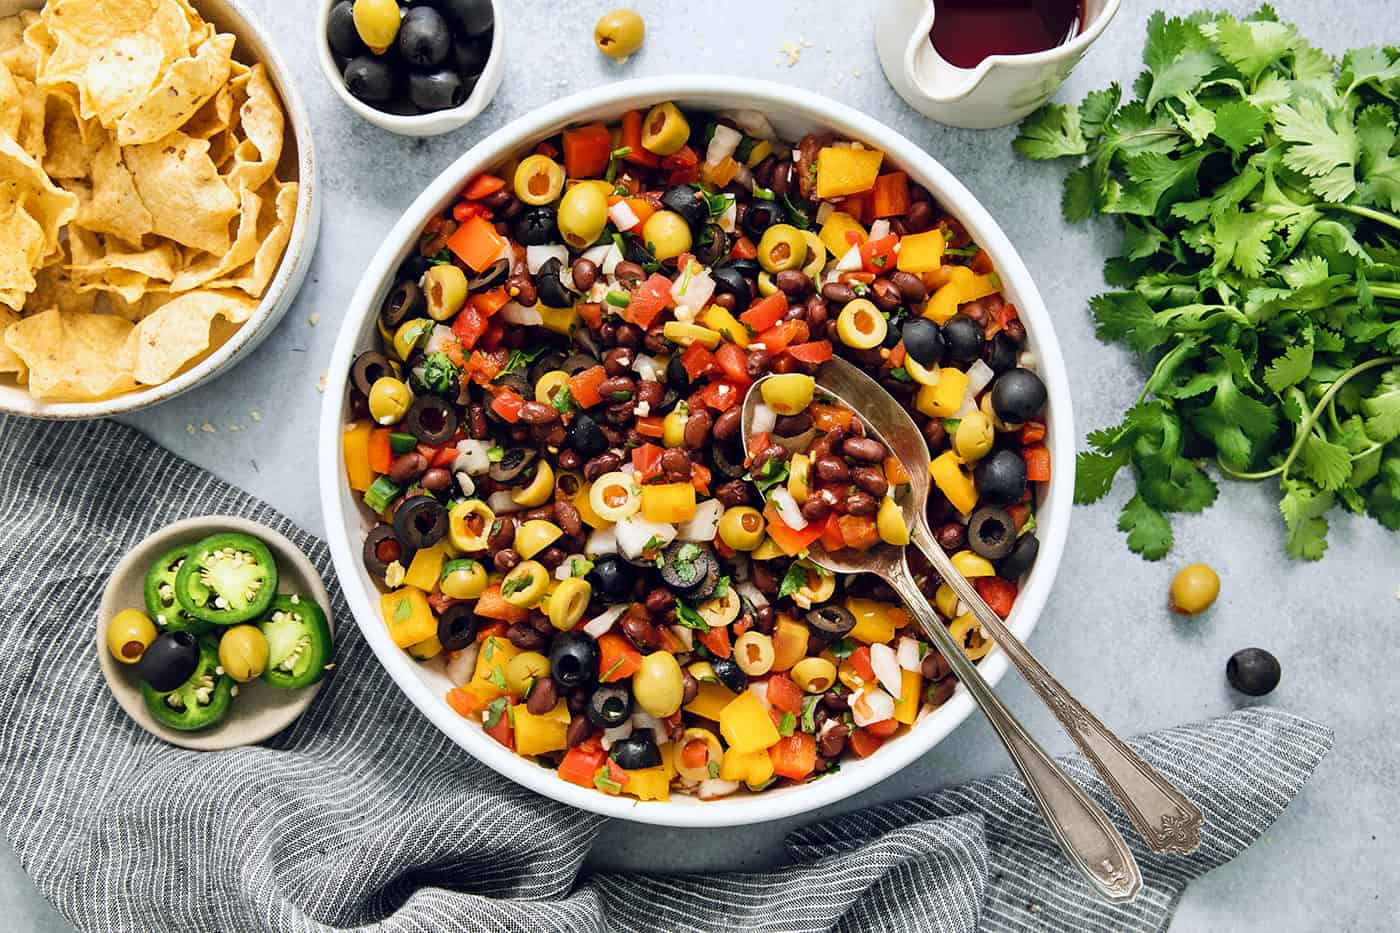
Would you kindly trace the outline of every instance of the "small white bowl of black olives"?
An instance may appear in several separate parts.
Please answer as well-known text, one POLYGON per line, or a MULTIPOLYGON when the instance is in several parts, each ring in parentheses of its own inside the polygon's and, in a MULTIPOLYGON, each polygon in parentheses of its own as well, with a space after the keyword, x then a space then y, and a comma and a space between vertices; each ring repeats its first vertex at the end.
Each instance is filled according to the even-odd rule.
POLYGON ((407 136, 433 136, 459 129, 485 110, 499 87, 503 72, 503 26, 499 5, 492 0, 324 0, 318 23, 318 45, 321 70, 345 105, 371 123, 390 132, 407 136))

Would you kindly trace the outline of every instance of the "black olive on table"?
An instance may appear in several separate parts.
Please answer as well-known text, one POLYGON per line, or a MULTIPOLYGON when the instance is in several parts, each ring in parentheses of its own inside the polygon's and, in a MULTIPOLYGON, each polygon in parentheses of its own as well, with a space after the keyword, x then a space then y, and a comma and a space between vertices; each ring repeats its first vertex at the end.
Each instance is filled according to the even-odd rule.
POLYGON ((942 327, 942 336, 946 349, 946 355, 955 361, 967 363, 980 358, 985 341, 983 328, 969 317, 960 314, 952 317, 942 327))
POLYGON ((454 651, 465 649, 474 642, 479 623, 473 613, 471 604, 466 603, 453 603, 438 616, 437 637, 445 650, 454 651))
POLYGON ((688 184, 679 184, 666 190, 661 197, 662 207, 681 216, 693 230, 708 222, 710 215, 708 203, 698 189, 688 184))
POLYGON ((856 626, 856 620, 853 614, 843 607, 831 603, 812 610, 807 613, 805 619, 808 625, 826 638, 836 640, 844 637, 856 626))
POLYGON ((391 524, 382 523, 377 525, 367 534, 362 550, 362 559, 367 571, 378 580, 383 580, 388 570, 388 565, 396 561, 406 568, 411 561, 413 552, 402 544, 391 524))
POLYGON ((590 415, 578 414, 570 425, 567 434, 567 444, 586 461, 604 452, 608 448, 607 439, 598 423, 590 415))
POLYGON ((974 471, 974 482, 979 495, 983 500, 993 504, 1004 505, 1018 501, 1025 492, 1027 480, 1025 462, 1019 454, 1002 448, 995 451, 980 461, 974 471))
POLYGON ((135 667, 137 675, 153 689, 162 693, 175 690, 195 672, 200 656, 199 642, 192 633, 181 631, 170 631, 158 635, 147 648, 135 667))
POLYGON ((555 257, 542 264, 534 277, 534 281, 540 303, 552 308, 572 307, 575 301, 575 294, 564 285, 561 276, 563 269, 563 262, 555 257))
POLYGON ((479 76, 484 70, 490 56, 491 42, 490 36, 476 38, 461 38, 453 40, 447 63, 463 78, 479 76))
POLYGON ((489 477, 499 483, 509 483, 522 476, 526 469, 534 463, 538 455, 536 449, 523 447, 511 447, 504 451, 500 460, 491 464, 488 473, 489 477))
POLYGON ((509 260, 503 258, 495 261, 479 274, 474 276, 468 280, 468 292, 474 293, 493 289, 505 283, 509 275, 509 260))
POLYGON ((985 352, 987 365, 996 373, 1000 374, 1015 368, 1018 360, 1019 348, 1014 341, 1003 332, 998 332, 987 345, 985 352))
POLYGON ((586 577, 600 594, 614 600, 624 599, 632 595, 636 572, 633 567, 614 554, 600 556, 586 577))
POLYGON ((681 360, 682 354, 676 353, 670 359, 665 370, 665 378, 667 386, 679 393, 686 393, 690 391, 691 381, 689 375, 681 360))
POLYGON ((742 693, 748 687, 748 677, 733 658, 719 658, 712 661, 711 666, 718 680, 726 687, 736 693, 742 693))
POLYGON ((368 396, 375 381, 385 376, 393 376, 394 372, 388 359, 383 353, 375 350, 370 350, 362 353, 353 362, 351 375, 353 384, 361 393, 368 396))
POLYGON ((449 521, 445 507, 430 495, 417 495, 409 498, 400 504, 393 516, 393 528, 399 541, 414 551, 433 546, 447 534, 449 521))
POLYGON ((368 49, 360 37, 353 21, 353 0, 341 0, 332 7, 328 17, 327 30, 327 40, 334 54, 342 58, 349 59, 368 53, 368 49))
POLYGON ((432 446, 444 444, 454 436, 459 424, 459 419, 453 406, 439 396, 433 395, 420 395, 414 400, 402 422, 403 430, 414 435, 420 443, 432 446))
POLYGON ((604 729, 620 725, 630 718, 633 708, 633 699, 629 690, 623 686, 603 684, 599 686, 590 696, 585 711, 589 721, 604 729))
POLYGON ((1281 666, 1277 659, 1268 651, 1258 648, 1246 648, 1237 652, 1228 660, 1226 668, 1227 679, 1233 688, 1250 696, 1264 696, 1276 688, 1281 678, 1281 666))
POLYGON ((437 0, 435 5, 446 18, 455 33, 471 37, 480 36, 492 30, 494 23, 494 14, 491 0, 437 0))
POLYGON ((1014 518, 1004 509, 992 506, 985 506, 974 511, 968 523, 967 532, 968 546, 976 553, 990 560, 999 560, 1010 554, 1016 542, 1016 528, 1014 518))
POLYGON ((1004 578, 1012 581, 1016 581, 1030 570, 1038 554, 1039 544, 1037 537, 1033 532, 1028 532, 1019 538, 1013 551, 998 566, 998 574, 1004 578))
POLYGON ((596 642, 592 637, 580 631, 572 631, 561 634, 555 638, 551 646, 549 656, 552 677, 559 686, 568 689, 591 684, 597 678, 600 653, 596 642))
POLYGON ((993 382, 991 390, 991 404, 998 417, 1007 424, 1020 424, 1036 416, 1046 404, 1047 390, 1041 378, 1029 369, 1013 368, 1002 374, 993 382))
POLYGON ((512 224, 512 236, 524 245, 543 245, 553 242, 558 236, 557 213, 554 207, 549 205, 529 207, 521 213, 512 224))
POLYGON ((414 105, 426 111, 432 111, 450 109, 460 106, 468 97, 471 87, 463 82, 456 72, 445 68, 427 72, 411 72, 408 79, 408 95, 414 105))
POLYGON ((426 300, 415 279, 404 279, 399 281, 386 297, 380 312, 380 320, 391 332, 408 319, 423 316, 426 312, 426 300))
POLYGON ((640 730, 614 743, 610 751, 611 758, 621 767, 627 770, 635 770, 659 766, 662 762, 659 749, 649 730, 640 730))
POLYGON ((434 68, 444 63, 451 49, 452 39, 450 28, 446 20, 439 11, 431 6, 424 5, 410 8, 401 19, 397 40, 400 55, 414 67, 424 69, 434 68))
POLYGON ((346 88, 352 95, 361 100, 372 103, 379 103, 387 101, 394 97, 399 85, 395 72, 388 63, 373 55, 362 55, 351 60, 345 67, 343 77, 346 88))

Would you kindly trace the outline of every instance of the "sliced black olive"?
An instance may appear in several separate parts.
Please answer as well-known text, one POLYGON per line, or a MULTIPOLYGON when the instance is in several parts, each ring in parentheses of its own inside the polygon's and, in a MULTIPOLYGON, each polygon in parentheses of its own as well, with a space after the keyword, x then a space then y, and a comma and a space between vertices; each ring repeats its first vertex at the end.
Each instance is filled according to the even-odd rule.
POLYGON ((557 308, 574 306, 575 294, 562 283, 561 275, 563 264, 556 256, 543 263, 534 277, 539 301, 548 307, 557 308))
POLYGON ((994 373, 1000 374, 1016 368, 1019 350, 1015 342, 1003 332, 998 332, 987 345, 985 353, 987 363, 994 373))
POLYGON ((685 393, 689 391, 691 383, 690 377, 681 360, 682 353, 675 353, 667 364, 665 375, 667 386, 679 393, 685 393))
POLYGON ((659 766, 662 762, 658 746, 652 737, 650 730, 640 730, 613 743, 610 753, 613 760, 621 767, 627 770, 635 770, 659 766))
POLYGON ((565 354, 557 350, 550 350, 535 359, 528 369, 529 381, 532 386, 538 383, 546 373, 560 369, 565 358, 565 354))
POLYGON ((490 265, 481 273, 468 280, 468 290, 473 293, 493 289, 503 284, 509 276, 509 261, 503 258, 497 260, 490 265))
POLYGON ((510 483, 518 478, 533 464, 537 457, 537 452, 534 448, 518 447, 511 447, 504 451, 500 460, 491 464, 488 472, 491 479, 501 483, 510 483))
POLYGON ((698 189, 691 185, 682 184, 671 187, 661 197, 662 206, 680 215, 692 229, 698 228, 709 220, 710 215, 708 203, 698 189))
POLYGON ((667 546, 663 554, 663 561, 660 571, 663 582, 674 591, 688 591, 704 583, 708 571, 715 562, 714 556, 704 545, 694 542, 684 542, 676 541, 667 546))
POLYGON ((327 39, 332 50, 337 56, 348 59, 367 53, 368 49, 360 37, 353 21, 352 0, 340 0, 330 11, 327 24, 327 39))
POLYGON ((362 551, 363 563, 372 577, 382 581, 386 575, 390 562, 399 561, 402 566, 407 567, 413 554, 398 538, 392 525, 387 523, 382 523, 373 527, 366 537, 362 551))
POLYGON ((741 221, 741 226, 748 235, 756 240, 771 226, 784 222, 786 218, 785 213, 781 205, 774 201, 754 200, 748 204, 741 221))
POLYGON ((712 596, 717 588, 721 574, 721 569, 717 559, 712 558, 707 567, 705 575, 698 583, 690 588, 676 591, 677 595, 686 600, 692 602, 702 601, 712 596))
POLYGON ((742 478, 747 471, 744 462, 744 454, 741 442, 736 440, 720 443, 711 448, 712 459, 715 467, 719 472, 731 479, 742 478))
POLYGON ((718 224, 711 223, 705 225, 696 237, 692 252, 694 256, 702 265, 711 266, 727 255, 730 249, 730 244, 728 236, 718 224))
POLYGON ((632 595, 636 573, 635 569, 615 554, 601 555, 587 576, 592 585, 601 595, 613 600, 623 599, 632 595))
POLYGON ((633 699, 629 690, 625 687, 613 685, 601 685, 590 696, 585 710, 588 720, 601 728, 607 729, 620 725, 631 717, 633 706, 633 699))
POLYGON ((416 281, 406 279, 398 282, 386 298, 381 308, 380 317, 383 324, 391 333, 402 323, 410 318, 423 316, 426 312, 426 301, 416 281))
POLYGON ((1013 582, 1018 580, 1030 570, 1038 554, 1039 544, 1036 536, 1032 531, 1020 536, 1010 555, 998 565, 998 572, 1000 576, 1013 582))
POLYGON ((447 509, 432 496, 418 495, 409 498, 399 505, 393 516, 393 528, 398 539, 414 551, 434 545, 446 535, 449 523, 447 509))
POLYGON ((979 462, 974 472, 974 482, 980 497, 991 503, 1005 505, 1019 500, 1026 490, 1027 477, 1025 462, 1019 454, 1002 448, 995 451, 979 462))
POLYGON ((419 395, 413 402, 403 420, 403 430, 416 436, 420 443, 433 446, 444 444, 454 436, 459 424, 459 419, 453 406, 441 397, 434 395, 419 395))
POLYGON ((830 639, 839 639, 844 637, 855 627, 856 621, 852 613, 840 605, 828 604, 807 612, 805 619, 810 627, 830 639))
POLYGON ((748 687, 748 677, 733 658, 717 658, 711 662, 711 666, 717 678, 725 687, 736 693, 742 693, 748 687))
POLYGON ((343 80, 348 91, 358 99, 371 103, 387 101, 395 95, 399 83, 393 69, 380 56, 362 55, 349 61, 343 72, 343 80))
POLYGON ((518 216, 512 225, 512 232, 515 239, 526 245, 543 245, 554 241, 558 238, 557 215, 555 208, 549 205, 529 207, 518 216))
POLYGON ((139 677, 153 689, 161 693, 173 691, 190 678, 195 671, 200 659, 200 650, 198 641, 193 634, 183 631, 169 631, 158 635, 147 648, 136 665, 136 671, 139 677))
POLYGON ((352 365, 352 381, 355 387, 364 395, 368 396, 374 383, 381 377, 394 375, 394 371, 387 357, 382 352, 371 350, 360 354, 352 365))
POLYGON ((955 361, 967 363, 980 358, 985 340, 983 328, 969 317, 959 314, 948 320, 942 327, 942 335, 948 356, 955 361))
POLYGON ((576 415, 568 430, 567 441, 570 448, 586 461, 604 452, 608 445, 607 439, 598 423, 589 415, 581 413, 576 415))
POLYGON ((998 417, 1007 424, 1020 424, 1036 416, 1043 408, 1047 399, 1047 391, 1042 379, 1032 371, 1022 368, 1013 368, 1002 374, 994 381, 991 390, 991 404, 998 417))
POLYGON ((974 511, 969 521, 967 529, 967 539, 969 547, 976 553, 991 560, 999 560, 1011 553, 1016 541, 1016 528, 1014 518, 1004 509, 987 505, 974 511))
POLYGON ((599 649, 596 642, 592 637, 581 631, 572 631, 561 634, 555 638, 551 646, 549 656, 552 677, 559 686, 569 689, 592 684, 598 675, 599 649))
POLYGON ((437 637, 445 650, 456 651, 464 649, 473 643, 479 624, 473 613, 471 605, 467 603, 453 603, 438 616, 437 637))
POLYGON ((735 296, 737 308, 746 308, 752 301, 753 295, 747 279, 737 266, 731 263, 726 263, 714 267, 711 271, 711 276, 715 282, 715 292, 729 294, 735 296))
POLYGON ((903 326, 901 334, 907 354, 922 366, 927 367, 941 363, 945 350, 945 344, 943 336, 937 324, 930 320, 920 317, 906 322, 903 326))
POLYGON ((1246 648, 1235 653, 1227 663, 1226 672, 1229 683, 1237 690, 1250 696, 1264 696, 1276 688, 1281 678, 1281 666, 1276 657, 1266 650, 1258 648, 1246 648))
POLYGON ((406 280, 415 283, 419 282, 431 264, 428 258, 415 253, 402 262, 397 272, 397 280, 402 281, 406 280))
POLYGON ((564 360, 559 368, 572 376, 578 373, 591 368, 599 364, 598 358, 580 353, 571 353, 564 360))

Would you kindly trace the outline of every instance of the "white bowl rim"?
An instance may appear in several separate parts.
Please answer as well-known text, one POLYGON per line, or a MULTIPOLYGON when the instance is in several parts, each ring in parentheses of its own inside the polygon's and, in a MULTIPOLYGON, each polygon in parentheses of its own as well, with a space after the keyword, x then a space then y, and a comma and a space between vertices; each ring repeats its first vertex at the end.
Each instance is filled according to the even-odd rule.
MULTIPOLYGON (((231 363, 239 361, 245 348, 250 348, 267 336, 263 329, 275 326, 291 305, 314 252, 320 192, 316 181, 312 123, 293 75, 267 29, 241 0, 216 0, 242 21, 248 32, 257 35, 264 49, 257 62, 265 65, 285 107, 286 123, 296 141, 298 173, 298 199, 292 230, 275 275, 264 292, 253 315, 211 355, 166 382, 93 401, 41 401, 31 398, 24 386, 5 384, 0 392, 0 412, 24 417, 54 420, 85 420, 129 413, 157 405, 221 374, 231 363), (16 391, 18 403, 7 402, 7 394, 16 391)), ((31 8, 40 4, 25 4, 31 8)))
MULTIPOLYGON (((654 825, 700 828, 746 825, 793 816, 836 803, 887 778, 935 746, 969 715, 975 707, 965 688, 909 732, 867 759, 844 764, 840 773, 797 787, 708 801, 642 802, 573 785, 499 744, 454 711, 415 674, 418 664, 392 642, 379 616, 376 590, 373 600, 361 582, 360 545, 350 541, 342 489, 344 474, 340 443, 347 378, 364 320, 378 305, 384 285, 425 222, 453 198, 468 178, 495 164, 518 147, 603 108, 641 106, 663 100, 723 99, 730 108, 787 110, 881 148, 897 164, 927 186, 944 207, 963 222, 992 257, 1027 324, 1050 399, 1047 427, 1053 475, 1037 518, 1041 546, 1036 565, 1007 623, 1022 640, 1030 634, 1048 597, 1063 554, 1070 517, 1075 441, 1067 372, 1048 311, 1015 248, 979 201, 940 163, 902 135, 850 107, 805 90, 772 82, 714 74, 640 78, 579 92, 528 113, 491 134, 446 168, 417 198, 387 234, 353 295, 330 361, 319 436, 319 474, 321 503, 332 557, 353 616, 379 660, 412 702, 449 738, 496 772, 549 798, 599 814, 654 825)), ((996 649, 979 665, 985 678, 994 685, 1007 672, 1006 655, 996 649)))
POLYGON ((364 120, 386 131, 405 136, 428 136, 444 134, 463 127, 480 115, 491 102, 501 82, 504 68, 504 27, 502 15, 503 4, 493 0, 493 25, 492 42, 487 61, 471 93, 458 107, 416 115, 394 114, 379 110, 352 95, 345 86, 342 75, 336 68, 328 40, 327 27, 330 10, 341 0, 323 0, 317 20, 317 60, 323 75, 341 101, 364 120))

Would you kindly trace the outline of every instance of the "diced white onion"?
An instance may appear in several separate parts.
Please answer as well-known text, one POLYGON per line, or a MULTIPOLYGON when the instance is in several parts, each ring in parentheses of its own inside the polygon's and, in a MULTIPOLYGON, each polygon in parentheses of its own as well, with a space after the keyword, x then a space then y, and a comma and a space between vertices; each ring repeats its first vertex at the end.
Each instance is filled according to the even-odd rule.
POLYGON ((764 403, 760 402, 755 407, 752 417, 752 428, 751 435, 770 433, 775 429, 777 415, 776 411, 764 403))
POLYGON ((460 456, 454 461, 453 468, 454 472, 462 470, 472 475, 481 475, 487 473, 490 467, 488 447, 483 441, 475 439, 464 439, 456 444, 460 456))
POLYGON ((609 276, 613 275, 617 267, 624 259, 623 253, 618 249, 617 245, 614 243, 609 245, 608 249, 602 262, 600 268, 604 275, 609 276))
POLYGON ((558 259, 563 266, 568 266, 569 262, 567 247, 563 244, 546 244, 542 245, 530 245, 526 247, 526 266, 531 275, 538 274, 543 265, 551 259, 558 259))
POLYGON ((604 730, 601 740, 603 748, 609 750, 615 742, 631 735, 633 727, 630 719, 617 726, 604 730))
POLYGON ((525 326, 537 326, 543 324, 543 318, 540 312, 532 307, 528 308, 514 301, 510 301, 500 309, 501 319, 508 323, 525 326))
POLYGON ((854 692, 850 695, 849 704, 855 724, 860 727, 894 718, 894 699, 890 694, 879 688, 870 688, 854 692))
POLYGON ((697 503, 695 515, 690 519, 680 524, 677 529, 678 540, 690 542, 706 542, 714 540, 717 534, 718 525, 723 511, 723 505, 718 499, 710 498, 697 503))
POLYGON ((625 200, 620 200, 608 209, 609 218, 619 231, 629 231, 640 224, 640 220, 625 200))
POLYGON ((705 161, 707 165, 714 166, 720 163, 724 159, 734 154, 743 138, 742 133, 722 124, 717 124, 707 148, 705 161))
POLYGON ((614 528, 620 553, 625 557, 632 560, 641 558, 648 542, 653 538, 663 547, 675 540, 677 532, 675 526, 668 523, 652 522, 643 518, 638 514, 634 514, 617 523, 614 528))
MULTIPOLYGON (((470 475, 464 471, 459 471, 454 469, 453 474, 463 495, 467 497, 473 497, 476 492, 476 486, 474 481, 470 475)), ((454 461, 454 468, 457 462, 454 461)), ((460 455, 457 460, 461 459, 460 455)))
POLYGON ((1018 360, 1017 365, 1022 368, 1028 369, 1033 371, 1037 369, 1038 363, 1038 358, 1035 352, 1031 350, 1024 350, 1018 356, 1018 360))
POLYGON ((609 250, 616 247, 610 240, 591 247, 583 252, 580 257, 593 262, 597 265, 601 266, 607 255, 609 250))
POLYGON ((969 395, 978 395, 995 377, 995 373, 982 359, 978 359, 969 366, 967 373, 969 380, 967 391, 969 395))
POLYGON ((783 522, 794 530, 802 530, 808 524, 795 500, 786 487, 779 486, 772 489, 769 493, 769 498, 783 522))
POLYGON ((500 515, 520 511, 523 507, 513 501, 514 489, 503 489, 492 493, 487 502, 488 506, 495 515, 500 515))
POLYGON ((716 799, 730 795, 737 791, 740 786, 739 782, 719 779, 706 779, 699 783, 697 794, 701 800, 716 799))
POLYGON ((425 353, 430 354, 438 352, 444 352, 449 345, 458 342, 458 338, 454 334, 450 328, 441 324, 435 325, 425 346, 425 353))
POLYGON ((642 709, 634 706, 634 710, 630 718, 634 733, 640 730, 650 731, 658 744, 663 743, 669 734, 663 723, 642 709))
POLYGON ((920 670, 922 665, 922 654, 920 643, 913 639, 903 635, 898 642, 897 653, 899 665, 902 669, 916 672, 920 670))
POLYGON ((731 202, 720 215, 717 222, 720 227, 724 232, 729 233, 734 232, 736 228, 737 210, 737 202, 731 202))
POLYGON ((575 553, 566 556, 554 571, 554 579, 562 581, 573 577, 573 561, 578 560, 588 561, 588 559, 585 554, 579 553, 575 553))
POLYGON ((591 556, 599 556, 607 554, 616 554, 618 549, 613 526, 608 527, 594 530, 585 542, 585 553, 591 556))
POLYGON ((452 654, 446 666, 445 672, 451 683, 456 687, 462 687, 470 680, 474 672, 477 661, 480 644, 473 642, 463 649, 452 654))
POLYGON ((952 417, 959 420, 979 410, 978 406, 974 397, 970 391, 965 394, 959 407, 954 413, 952 417))
POLYGON ((745 189, 751 189, 752 177, 752 172, 749 167, 743 164, 739 164, 734 177, 733 182, 745 189))
POLYGON ((715 282, 704 270, 687 275, 681 274, 672 282, 671 295, 676 304, 697 311, 705 306, 715 291, 715 282))
POLYGON ((869 240, 878 240, 888 235, 890 231, 890 225, 888 220, 884 219, 880 219, 873 222, 869 230, 869 240))
POLYGON ((654 358, 645 354, 638 354, 632 367, 642 381, 661 381, 662 368, 660 363, 654 358))
POLYGON ((766 680, 755 680, 750 682, 747 689, 756 696, 766 709, 771 706, 767 696, 768 688, 768 684, 766 680))
POLYGON ((863 263, 860 254, 859 245, 853 244, 841 257, 834 268, 838 272, 850 272, 859 271, 862 267, 863 263))
POLYGON ((778 139, 777 134, 767 117, 762 111, 746 109, 722 111, 720 115, 732 121, 747 135, 761 139, 772 141, 778 139))
POLYGON ((770 604, 769 601, 765 595, 751 582, 746 580, 735 585, 736 591, 742 596, 750 601, 756 608, 760 609, 770 604))
POLYGON ((836 210, 833 202, 824 199, 817 210, 816 219, 817 224, 824 224, 830 216, 836 210))
POLYGON ((608 608, 598 615, 584 624, 582 630, 592 637, 597 638, 611 630, 615 623, 628 610, 628 604, 620 604, 608 608))
POLYGON ((898 696, 902 691, 902 677, 899 661, 895 650, 885 643, 875 643, 870 645, 870 659, 871 667, 882 687, 893 696, 898 696))

